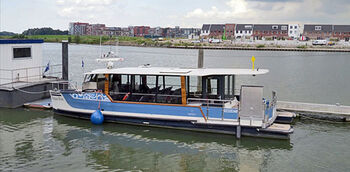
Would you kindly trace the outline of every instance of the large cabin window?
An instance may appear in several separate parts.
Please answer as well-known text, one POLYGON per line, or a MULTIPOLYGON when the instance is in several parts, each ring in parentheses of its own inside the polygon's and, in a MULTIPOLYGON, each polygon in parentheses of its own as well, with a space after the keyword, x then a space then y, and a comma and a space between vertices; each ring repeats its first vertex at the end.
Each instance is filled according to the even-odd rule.
POLYGON ((188 82, 186 90, 188 91, 188 98, 202 98, 202 77, 201 77, 192 76, 187 78, 189 82, 188 82))
POLYGON ((97 76, 99 75, 95 74, 89 74, 85 75, 84 81, 82 86, 82 90, 85 91, 94 91, 98 90, 97 85, 97 76))
POLYGON ((113 100, 118 101, 146 102, 155 103, 164 103, 181 104, 181 81, 179 76, 157 76, 135 75, 124 75, 110 74, 109 94, 113 100))

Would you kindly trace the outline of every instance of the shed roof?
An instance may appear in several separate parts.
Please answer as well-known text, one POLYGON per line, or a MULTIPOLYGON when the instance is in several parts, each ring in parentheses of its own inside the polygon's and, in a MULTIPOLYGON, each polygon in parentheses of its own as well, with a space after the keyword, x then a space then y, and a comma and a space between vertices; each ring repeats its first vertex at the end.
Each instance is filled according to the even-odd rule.
POLYGON ((285 26, 286 30, 288 30, 288 24, 255 24, 254 26, 254 30, 265 31, 282 31, 282 26, 285 26), (273 26, 277 26, 277 28, 275 29, 273 29, 273 26))
POLYGON ((0 39, 0 44, 28 44, 41 43, 45 42, 41 39, 0 39))
POLYGON ((224 24, 212 24, 210 28, 210 31, 222 31, 223 33, 225 26, 224 24))
POLYGON ((237 24, 236 26, 236 30, 252 30, 254 25, 252 24, 237 24), (250 27, 245 27, 247 26, 252 26, 250 27))
POLYGON ((350 32, 350 25, 334 25, 334 32, 350 32))
POLYGON ((304 27, 304 31, 310 31, 308 32, 313 31, 318 31, 316 30, 315 29, 316 26, 321 26, 321 30, 320 31, 328 32, 332 32, 333 30, 332 25, 328 25, 316 24, 305 24, 304 27))
POLYGON ((205 31, 209 30, 210 26, 210 24, 203 24, 202 29, 203 30, 207 30, 205 31))

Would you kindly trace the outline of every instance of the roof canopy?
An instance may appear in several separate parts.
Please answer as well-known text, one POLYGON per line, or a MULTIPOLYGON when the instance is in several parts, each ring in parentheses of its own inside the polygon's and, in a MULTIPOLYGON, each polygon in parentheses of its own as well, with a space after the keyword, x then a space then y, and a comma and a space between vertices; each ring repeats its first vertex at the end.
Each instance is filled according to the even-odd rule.
POLYGON ((142 75, 156 75, 179 76, 200 76, 223 75, 256 75, 269 73, 267 69, 253 69, 255 70, 249 69, 242 69, 220 68, 199 68, 201 69, 195 68, 173 68, 167 67, 169 68, 163 67, 125 67, 127 68, 105 69, 98 69, 91 72, 85 74, 119 74, 142 75))

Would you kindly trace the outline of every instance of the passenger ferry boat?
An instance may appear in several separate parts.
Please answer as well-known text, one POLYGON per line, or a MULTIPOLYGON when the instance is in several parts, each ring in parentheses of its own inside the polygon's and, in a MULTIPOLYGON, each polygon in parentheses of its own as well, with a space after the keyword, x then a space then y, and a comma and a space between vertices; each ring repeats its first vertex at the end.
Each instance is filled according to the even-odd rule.
POLYGON ((218 68, 187 68, 153 67, 148 65, 137 67, 132 67, 97 69, 85 74, 82 90, 55 90, 50 92, 52 101, 52 105, 55 112, 73 117, 89 119, 91 114, 99 108, 103 114, 105 122, 112 122, 189 130, 237 135, 238 139, 241 135, 248 136, 287 139, 294 129, 289 125, 274 123, 276 116, 276 95, 273 91, 272 101, 263 100, 263 86, 241 85, 238 95, 235 95, 235 77, 241 75, 261 75, 269 72, 265 69, 240 69, 218 68))

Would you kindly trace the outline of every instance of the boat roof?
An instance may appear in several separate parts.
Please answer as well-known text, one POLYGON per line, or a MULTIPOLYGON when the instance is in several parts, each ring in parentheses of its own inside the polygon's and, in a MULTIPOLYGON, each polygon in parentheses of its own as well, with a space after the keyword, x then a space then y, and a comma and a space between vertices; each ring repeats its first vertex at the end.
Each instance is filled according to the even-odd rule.
POLYGON ((269 72, 269 70, 265 69, 243 69, 221 68, 184 68, 164 67, 124 67, 126 68, 102 69, 97 69, 90 72, 84 74, 118 74, 141 75, 155 75, 178 76, 202 76, 223 75, 256 75, 265 74, 269 72))

